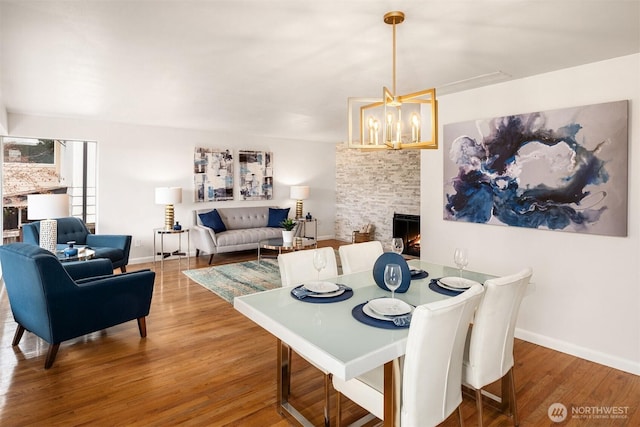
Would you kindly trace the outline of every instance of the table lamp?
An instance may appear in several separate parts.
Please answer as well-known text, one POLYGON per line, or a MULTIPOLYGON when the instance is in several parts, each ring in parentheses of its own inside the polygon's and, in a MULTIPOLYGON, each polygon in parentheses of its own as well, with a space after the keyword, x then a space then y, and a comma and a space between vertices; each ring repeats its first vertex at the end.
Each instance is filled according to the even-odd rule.
POLYGON ((27 218, 30 220, 40 220, 39 241, 40 247, 49 251, 55 253, 57 245, 57 220, 54 218, 59 218, 69 216, 69 196, 66 194, 31 194, 27 196, 27 218))
POLYGON ((182 202, 182 187, 160 187, 155 189, 155 203, 165 205, 165 230, 172 230, 174 223, 174 205, 182 202))
POLYGON ((308 199, 309 195, 309 186, 292 186, 290 189, 290 198, 296 200, 296 214, 295 218, 299 219, 303 218, 303 204, 302 200, 308 199))

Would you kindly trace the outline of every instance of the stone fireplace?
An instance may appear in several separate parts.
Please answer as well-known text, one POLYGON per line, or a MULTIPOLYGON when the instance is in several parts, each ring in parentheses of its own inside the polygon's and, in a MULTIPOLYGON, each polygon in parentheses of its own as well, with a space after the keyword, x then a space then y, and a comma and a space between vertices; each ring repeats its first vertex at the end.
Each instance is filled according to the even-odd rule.
POLYGON ((393 222, 393 237, 399 237, 403 239, 404 247, 403 254, 420 258, 420 216, 408 214, 394 213, 393 222))

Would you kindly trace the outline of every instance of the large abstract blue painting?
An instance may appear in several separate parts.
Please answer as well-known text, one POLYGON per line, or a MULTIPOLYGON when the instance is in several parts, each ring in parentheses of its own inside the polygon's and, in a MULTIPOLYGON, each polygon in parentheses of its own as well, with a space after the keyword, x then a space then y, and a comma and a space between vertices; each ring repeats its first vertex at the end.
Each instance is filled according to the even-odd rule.
POLYGON ((627 236, 628 114, 628 101, 613 102, 444 125, 444 218, 448 220, 616 236, 627 236))

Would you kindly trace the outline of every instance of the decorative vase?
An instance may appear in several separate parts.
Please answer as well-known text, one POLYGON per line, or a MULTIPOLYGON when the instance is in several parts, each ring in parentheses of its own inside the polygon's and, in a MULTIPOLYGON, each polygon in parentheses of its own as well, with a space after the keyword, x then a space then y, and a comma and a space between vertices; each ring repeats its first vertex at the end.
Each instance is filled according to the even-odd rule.
POLYGON ((391 252, 385 252, 377 258, 374 264, 373 273, 374 280, 379 287, 384 290, 389 291, 384 282, 384 271, 386 264, 400 264, 402 273, 402 282, 399 288, 395 290, 395 294, 407 292, 411 284, 411 271, 405 259, 399 254, 391 252))
POLYGON ((283 238, 283 242, 288 243, 292 243, 293 241, 293 237, 294 231, 292 230, 283 230, 282 232, 283 238))
POLYGON ((182 226, 176 221, 175 225, 173 226, 173 230, 179 231, 182 230, 182 226))
POLYGON ((78 248, 74 248, 75 241, 69 241, 68 243, 67 241, 68 247, 64 249, 64 255, 67 257, 72 257, 77 256, 78 252, 78 248))

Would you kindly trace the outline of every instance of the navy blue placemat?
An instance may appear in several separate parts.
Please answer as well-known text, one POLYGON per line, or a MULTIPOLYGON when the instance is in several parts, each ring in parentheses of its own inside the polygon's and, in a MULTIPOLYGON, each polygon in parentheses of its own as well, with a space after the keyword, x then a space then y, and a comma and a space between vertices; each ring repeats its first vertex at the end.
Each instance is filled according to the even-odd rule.
POLYGON ((411 274, 411 280, 417 280, 426 278, 429 275, 427 271, 421 270, 420 270, 415 273, 416 274, 411 274))
POLYGON ((455 291, 446 289, 441 287, 436 283, 438 279, 436 278, 437 279, 432 279, 429 284, 429 288, 434 291, 441 294, 449 296, 456 296, 463 292, 464 291, 455 291))
MULTIPOLYGON (((354 293, 352 289, 349 288, 343 293, 334 297, 314 297, 308 296, 302 299, 297 297, 292 293, 290 292, 291 297, 297 300, 302 302, 315 303, 330 303, 342 301, 346 300, 352 297, 354 293)), ((296 289, 301 287, 304 285, 300 285, 292 289, 296 289)))
POLYGON ((352 309, 352 316, 357 320, 361 322, 370 326, 387 329, 400 329, 409 328, 409 324, 402 326, 396 326, 393 322, 377 319, 370 317, 363 312, 363 307, 367 302, 359 304, 352 309))

